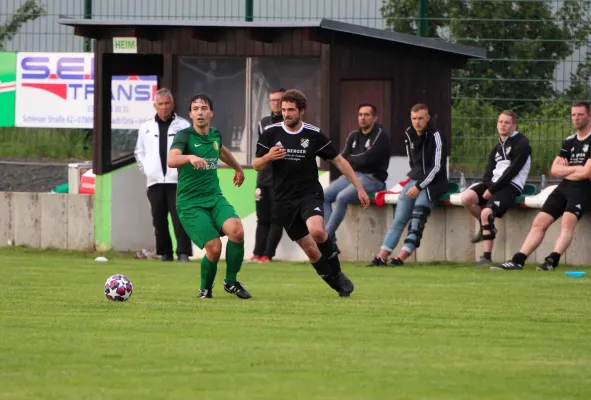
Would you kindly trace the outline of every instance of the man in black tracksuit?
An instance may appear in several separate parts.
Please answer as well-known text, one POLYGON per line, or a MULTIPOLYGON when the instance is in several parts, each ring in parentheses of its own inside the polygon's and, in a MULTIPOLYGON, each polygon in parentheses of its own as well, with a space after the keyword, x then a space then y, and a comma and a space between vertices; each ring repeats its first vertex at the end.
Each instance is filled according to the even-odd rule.
POLYGON ((411 171, 407 174, 410 179, 401 192, 396 207, 394 220, 384 240, 379 253, 369 266, 379 266, 386 265, 386 260, 398 243, 403 232, 409 222, 408 234, 401 252, 391 260, 391 265, 403 265, 403 261, 410 256, 415 249, 419 247, 425 225, 433 207, 441 196, 447 191, 448 181, 446 166, 447 151, 444 139, 440 133, 429 124, 430 118, 427 107, 423 104, 417 104, 411 108, 411 116, 412 126, 405 131, 405 143, 411 171))
MULTIPOLYGON (((279 221, 278 210, 274 207, 273 194, 273 176, 271 163, 266 168, 258 173, 257 178, 257 186, 255 194, 256 206, 257 225, 255 237, 255 246, 250 261, 254 262, 265 263, 270 261, 275 255, 276 249, 282 237, 283 229, 279 221)), ((283 121, 281 110, 281 99, 286 89, 280 88, 269 93, 269 102, 271 114, 262 118, 258 125, 258 131, 259 139, 266 126, 283 121)))
POLYGON ((497 143, 489 155, 487 166, 482 182, 471 187, 462 194, 462 204, 480 223, 480 230, 472 242, 476 243, 484 240, 484 252, 476 266, 488 266, 492 264, 491 257, 493 243, 496 233, 494 218, 502 218, 509 208, 514 205, 516 198, 521 195, 531 167, 531 147, 528 139, 522 134, 516 131, 516 116, 514 112, 508 110, 503 112, 498 116, 497 127, 499 138, 497 143))

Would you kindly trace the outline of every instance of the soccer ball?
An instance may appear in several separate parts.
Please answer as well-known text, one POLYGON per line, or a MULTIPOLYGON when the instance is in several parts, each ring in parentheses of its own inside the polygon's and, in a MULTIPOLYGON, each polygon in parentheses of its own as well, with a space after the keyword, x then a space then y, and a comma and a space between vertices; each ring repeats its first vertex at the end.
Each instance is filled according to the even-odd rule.
POLYGON ((132 296, 133 286, 130 280, 125 276, 121 274, 115 274, 107 279, 104 288, 106 298, 112 301, 126 301, 132 296))

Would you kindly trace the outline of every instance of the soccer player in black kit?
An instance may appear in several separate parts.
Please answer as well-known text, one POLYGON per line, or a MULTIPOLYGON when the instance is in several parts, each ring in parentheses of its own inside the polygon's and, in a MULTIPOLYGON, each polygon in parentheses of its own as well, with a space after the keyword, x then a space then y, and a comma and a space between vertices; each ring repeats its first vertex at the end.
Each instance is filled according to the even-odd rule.
POLYGON ((589 103, 574 103, 571 108, 571 119, 577 132, 564 140, 559 154, 555 159, 551 168, 551 175, 564 178, 549 196, 533 222, 531 229, 519 252, 514 255, 512 259, 498 266, 491 267, 491 269, 512 270, 521 270, 528 256, 539 246, 543 239, 546 231, 552 223, 562 216, 560 235, 557 239, 554 249, 536 269, 543 271, 551 271, 557 267, 561 256, 571 244, 575 227, 583 215, 591 199, 591 112, 589 103))
POLYGON ((296 90, 287 90, 281 100, 282 113, 284 121, 266 127, 257 144, 256 157, 253 162, 254 170, 261 171, 272 161, 273 175, 273 189, 276 205, 281 211, 281 222, 291 240, 297 242, 307 256, 310 262, 324 281, 342 297, 348 297, 354 289, 354 285, 341 270, 334 238, 327 233, 324 226, 323 189, 318 179, 317 156, 329 161, 338 168, 357 189, 360 202, 365 209, 369 206, 369 198, 348 162, 335 150, 330 141, 319 128, 301 121, 308 103, 304 94, 296 90))

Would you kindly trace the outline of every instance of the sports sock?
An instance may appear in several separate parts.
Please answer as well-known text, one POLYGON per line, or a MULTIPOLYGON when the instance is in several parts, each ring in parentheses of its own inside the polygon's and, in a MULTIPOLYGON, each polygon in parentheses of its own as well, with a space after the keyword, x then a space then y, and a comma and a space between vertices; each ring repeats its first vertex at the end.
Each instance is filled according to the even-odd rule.
POLYGON ((559 263, 559 259, 560 261, 561 256, 559 253, 553 252, 546 258, 548 258, 552 259, 553 265, 553 267, 556 267, 559 263))
POLYGON ((324 257, 321 257, 317 262, 313 263, 311 263, 314 268, 318 274, 322 277, 331 275, 331 271, 330 266, 327 261, 324 257))
POLYGON ((483 256, 486 260, 491 260, 492 255, 491 252, 485 252, 484 251, 483 256))
POLYGON ((331 273, 332 275, 336 275, 341 272, 340 262, 338 258, 338 254, 336 252, 336 246, 334 246, 334 239, 329 235, 326 241, 321 243, 317 244, 320 251, 322 255, 327 261, 330 267, 331 273))
POLYGON ((226 272, 226 284, 230 285, 235 283, 237 279, 237 275, 241 268, 243 262, 244 254, 244 242, 235 242, 228 240, 226 247, 226 261, 227 265, 226 272))
POLYGON ((217 262, 213 262, 208 259, 207 256, 204 256, 201 261, 201 285, 200 289, 211 289, 213 285, 217 271, 217 262))
POLYGON ((517 252, 513 257, 512 261, 513 261, 518 264, 523 266, 528 256, 520 252, 517 252))

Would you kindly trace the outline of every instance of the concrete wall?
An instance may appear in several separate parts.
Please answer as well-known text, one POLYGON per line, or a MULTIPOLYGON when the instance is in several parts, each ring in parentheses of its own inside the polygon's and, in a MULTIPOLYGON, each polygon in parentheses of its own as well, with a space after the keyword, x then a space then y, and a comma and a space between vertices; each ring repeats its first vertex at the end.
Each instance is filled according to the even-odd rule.
POLYGON ((0 192, 0 246, 23 245, 38 248, 50 248, 84 250, 92 250, 94 246, 94 198, 89 195, 82 195, 38 193, 0 192))
MULTIPOLYGON (((482 253, 482 244, 473 245, 470 240, 477 231, 478 227, 476 220, 461 207, 452 206, 435 208, 426 225, 420 247, 409 261, 431 262, 436 261, 447 261, 466 262, 475 261, 482 253)), ((337 231, 338 246, 342 252, 340 258, 345 261, 369 262, 376 256, 386 233, 393 220, 395 205, 382 208, 371 206, 367 211, 358 206, 349 206, 345 219, 337 231)), ((519 249, 530 229, 533 219, 540 210, 516 208, 511 210, 501 219, 497 219, 495 223, 499 231, 494 244, 492 257, 495 262, 503 262, 513 256, 519 249)), ((572 244, 561 259, 561 263, 567 263, 573 265, 591 265, 591 247, 588 242, 591 237, 591 214, 586 214, 577 226, 572 244)), ((560 219, 549 228, 541 245, 529 258, 528 262, 543 262, 544 258, 553 251, 554 245, 560 231, 560 219)), ((394 252, 398 252, 406 234, 406 230, 394 252)))
POLYGON ((123 168, 112 174, 111 189, 111 241, 113 249, 119 251, 138 251, 142 249, 150 249, 155 247, 154 236, 154 230, 152 225, 151 210, 147 197, 146 176, 134 165, 127 168, 123 168))

